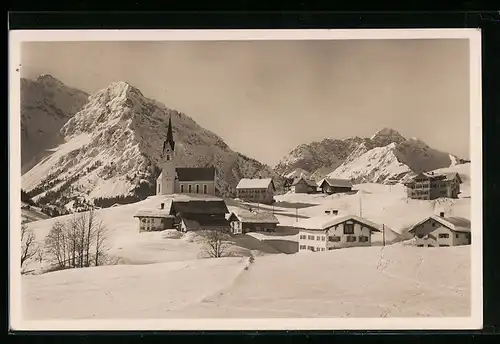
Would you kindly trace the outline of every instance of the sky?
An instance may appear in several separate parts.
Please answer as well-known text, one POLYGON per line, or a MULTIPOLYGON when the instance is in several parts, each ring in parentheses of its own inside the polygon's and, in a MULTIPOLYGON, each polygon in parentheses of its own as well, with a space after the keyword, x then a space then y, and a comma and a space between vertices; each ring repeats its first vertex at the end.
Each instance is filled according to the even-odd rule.
POLYGON ((229 41, 111 42, 23 42, 21 76, 34 79, 41 74, 50 74, 70 86, 81 89, 91 94, 105 88, 114 81, 125 81, 138 88, 147 97, 155 99, 193 118, 198 124, 222 137, 231 148, 273 166, 298 145, 328 138, 369 137, 384 127, 393 128, 406 137, 417 137, 432 147, 469 159, 469 46, 467 40, 451 39, 414 40, 229 41))

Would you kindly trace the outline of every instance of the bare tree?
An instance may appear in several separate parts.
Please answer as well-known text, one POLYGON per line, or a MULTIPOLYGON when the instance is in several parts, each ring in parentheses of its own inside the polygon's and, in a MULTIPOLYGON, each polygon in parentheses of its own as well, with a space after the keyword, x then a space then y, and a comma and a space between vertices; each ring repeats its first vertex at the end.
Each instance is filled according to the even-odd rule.
POLYGON ((220 230, 205 230, 201 232, 203 240, 204 246, 204 251, 209 257, 214 258, 218 258, 223 257, 227 255, 227 250, 230 246, 226 240, 227 238, 227 234, 220 230))
POLYGON ((106 264, 105 257, 109 248, 106 244, 107 237, 106 233, 107 229, 100 220, 97 219, 97 214, 92 208, 90 211, 75 214, 72 219, 63 224, 55 222, 45 242, 46 252, 51 256, 53 261, 61 268, 79 268, 91 266, 93 263, 95 266, 106 264))
POLYGON ((21 228, 21 268, 24 268, 25 263, 31 259, 37 254, 38 248, 35 242, 35 236, 33 231, 29 230, 26 223, 22 223, 21 228))

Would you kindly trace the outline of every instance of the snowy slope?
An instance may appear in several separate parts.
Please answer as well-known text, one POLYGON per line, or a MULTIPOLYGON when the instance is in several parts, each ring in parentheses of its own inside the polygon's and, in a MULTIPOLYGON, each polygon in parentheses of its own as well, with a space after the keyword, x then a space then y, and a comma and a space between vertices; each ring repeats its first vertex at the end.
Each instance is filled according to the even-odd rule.
MULTIPOLYGON (((64 143, 55 148, 52 153, 22 176, 22 186, 34 200, 64 206, 79 196, 89 199, 134 194, 141 198, 154 193, 154 181, 159 173, 157 167, 166 133, 168 118, 172 117, 173 128, 179 166, 203 166, 214 165, 218 168, 219 188, 224 195, 231 194, 237 182, 241 177, 270 176, 277 177, 271 168, 231 150, 220 137, 198 125, 194 120, 179 112, 168 108, 156 101, 145 97, 139 90, 124 82, 117 82, 91 96, 87 104, 61 128, 60 134, 64 139, 64 143)), ((281 178, 276 178, 275 182, 279 186, 281 178)))
POLYGON ((354 248, 307 254, 256 257, 255 262, 246 269, 247 261, 240 258, 227 258, 177 262, 136 266, 112 266, 62 271, 40 275, 22 277, 22 309, 25 319, 74 319, 203 318, 268 318, 361 317, 470 317, 470 247, 431 248, 425 249, 400 245, 386 247, 354 248))
POLYGON ((298 168, 283 176, 286 178, 291 179, 302 177, 308 178, 310 173, 304 169, 298 168))
POLYGON ((80 110, 87 101, 89 96, 88 94, 80 90, 66 86, 60 81, 50 75, 41 75, 36 80, 32 80, 21 78, 21 160, 23 172, 35 165, 44 156, 44 149, 52 147, 58 142, 58 133, 61 128, 76 112, 80 110))

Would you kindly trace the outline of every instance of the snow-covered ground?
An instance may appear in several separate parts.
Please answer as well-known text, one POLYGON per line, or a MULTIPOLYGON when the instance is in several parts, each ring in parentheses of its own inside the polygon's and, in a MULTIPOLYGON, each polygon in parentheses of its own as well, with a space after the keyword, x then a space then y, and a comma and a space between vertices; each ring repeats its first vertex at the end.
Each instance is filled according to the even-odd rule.
POLYGON ((256 257, 252 265, 244 258, 203 259, 132 266, 124 265, 79 269, 22 277, 22 306, 24 319, 48 319, 157 318, 212 318, 335 317, 464 317, 470 315, 470 247, 432 248, 424 249, 397 244, 385 247, 352 248, 316 253, 256 257))
MULTIPOLYGON (((356 214, 386 226, 386 242, 398 242, 408 227, 428 216, 444 210, 447 215, 470 218, 470 197, 431 201, 407 200, 403 185, 358 184, 353 187, 359 192, 355 194, 326 195, 288 194, 276 196, 277 205, 257 205, 226 199, 229 210, 242 207, 274 212, 280 223, 277 233, 252 233, 233 237, 229 251, 234 256, 220 259, 201 259, 202 243, 196 234, 183 235, 174 231, 138 232, 138 220, 132 217, 137 210, 156 207, 166 199, 160 196, 153 196, 141 202, 98 210, 98 215, 109 229, 109 253, 120 261, 118 265, 69 270, 22 277, 22 297, 25 317, 34 319, 63 318, 102 318, 287 317, 350 317, 467 316, 470 312, 470 247, 430 248, 416 248, 407 242, 381 246, 343 249, 324 252, 291 254, 297 244, 297 230, 292 227, 299 218, 325 215, 325 210, 338 210, 340 214, 356 214), (255 256, 255 262, 248 267, 247 257, 255 256)), ((27 226, 35 232, 37 242, 42 243, 55 221, 68 221, 72 215, 30 222, 27 226)), ((470 180, 467 166, 456 165, 443 172, 458 171, 464 181, 462 191, 470 190, 470 180)), ((382 242, 382 234, 375 234, 371 240, 376 244, 382 242)), ((35 262, 28 269, 41 268, 35 262)))

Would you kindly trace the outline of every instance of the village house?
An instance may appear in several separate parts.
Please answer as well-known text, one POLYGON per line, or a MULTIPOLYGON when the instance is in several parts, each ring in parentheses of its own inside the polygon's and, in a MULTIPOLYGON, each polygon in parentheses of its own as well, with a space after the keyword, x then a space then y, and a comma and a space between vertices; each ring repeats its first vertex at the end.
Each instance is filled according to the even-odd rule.
POLYGON ((431 172, 427 173, 421 173, 415 176, 405 183, 407 190, 407 197, 412 199, 431 200, 442 197, 451 198, 457 198, 460 193, 460 185, 462 181, 458 173, 438 173, 431 172))
POLYGON ((148 231, 161 231, 167 229, 172 229, 174 221, 174 216, 170 215, 170 210, 165 208, 165 204, 161 203, 159 209, 143 209, 138 211, 134 216, 134 217, 139 219, 139 232, 148 231))
POLYGON ((261 231, 270 232, 274 232, 276 228, 279 223, 278 219, 270 212, 258 212, 247 210, 242 209, 231 213, 228 219, 231 226, 231 230, 233 234, 244 234, 244 233, 261 231))
POLYGON ((343 179, 325 178, 320 183, 319 187, 322 191, 323 193, 328 194, 343 193, 352 191, 352 185, 351 181, 347 179, 343 179))
POLYGON ((429 217, 414 225, 408 232, 412 233, 415 237, 417 247, 442 247, 462 245, 471 245, 471 225, 468 219, 457 217, 445 217, 443 211, 438 216, 434 215, 429 217))
POLYGON ((226 232, 230 232, 230 225, 226 217, 229 212, 223 199, 204 199, 182 200, 177 200, 173 199, 169 214, 175 217, 174 225, 179 231, 184 232, 202 230, 220 230, 226 232))
POLYGON ((164 143, 161 158, 160 167, 162 171, 156 181, 156 195, 185 194, 194 194, 215 195, 217 191, 217 172, 215 167, 188 167, 180 168, 176 167, 175 143, 172 130, 171 117, 169 121, 166 139, 164 143))
POLYGON ((301 177, 295 178, 291 184, 290 189, 291 193, 315 193, 317 190, 317 186, 315 182, 308 179, 302 176, 301 177))
POLYGON ((339 216, 336 211, 332 211, 330 215, 320 216, 299 221, 293 226, 299 228, 299 252, 304 251, 312 251, 316 252, 348 247, 371 246, 371 236, 373 232, 380 232, 380 225, 355 215, 351 215, 339 216))
POLYGON ((252 179, 246 178, 241 179, 236 187, 237 197, 242 200, 248 202, 260 203, 265 204, 272 204, 274 201, 275 186, 272 178, 254 178, 252 179))

